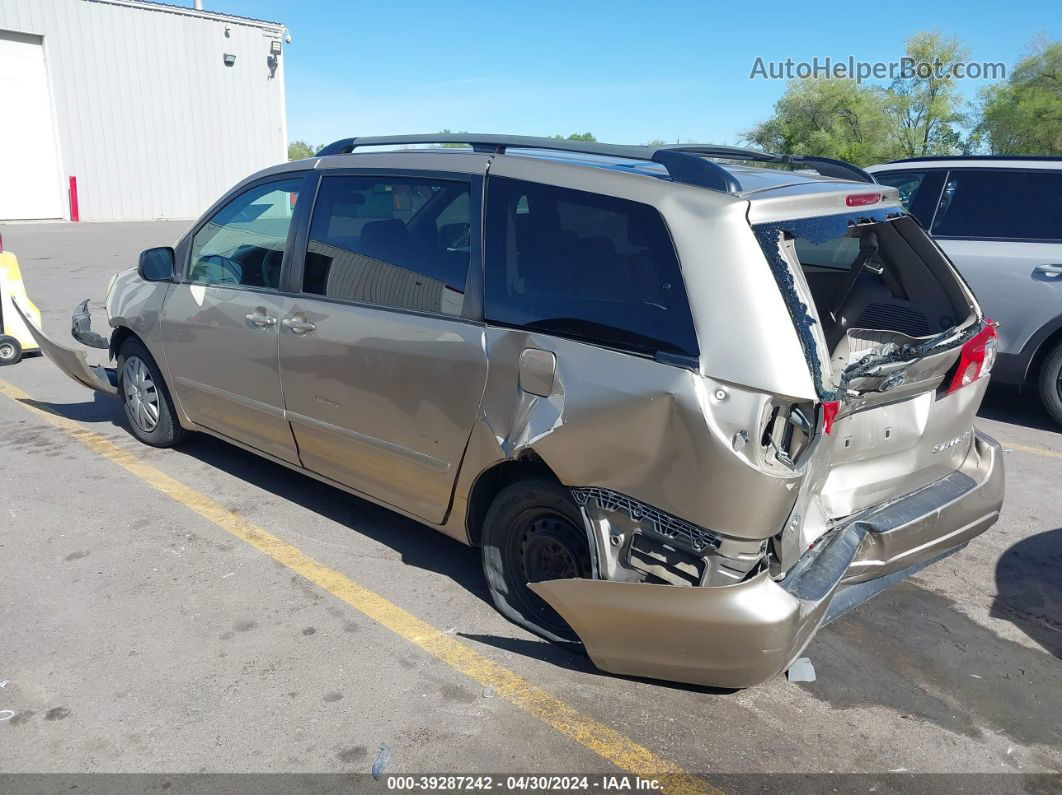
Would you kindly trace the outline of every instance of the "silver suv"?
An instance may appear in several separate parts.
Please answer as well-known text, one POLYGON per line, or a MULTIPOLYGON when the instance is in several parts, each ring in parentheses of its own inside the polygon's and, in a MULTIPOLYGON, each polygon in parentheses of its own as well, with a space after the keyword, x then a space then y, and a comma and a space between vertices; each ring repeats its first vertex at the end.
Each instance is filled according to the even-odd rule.
POLYGON ((902 207, 896 193, 847 163, 704 146, 628 147, 544 139, 465 135, 350 139, 328 146, 315 158, 266 169, 231 189, 171 248, 151 249, 111 283, 107 299, 109 339, 92 334, 84 304, 74 315, 75 337, 110 350, 116 370, 87 366, 84 354, 37 336, 48 355, 77 381, 121 398, 133 434, 150 445, 171 446, 193 431, 208 433, 405 514, 481 550, 486 579, 499 611, 551 640, 580 640, 595 663, 607 671, 728 687, 751 686, 787 668, 819 628, 890 585, 959 549, 997 520, 1004 490, 999 445, 972 427, 995 355, 995 329, 946 258, 902 207), (441 143, 463 147, 370 151, 374 147, 441 143), (719 164, 725 160, 762 161, 771 168, 719 164))
POLYGON ((896 187, 906 208, 938 242, 986 306, 988 312, 999 324, 999 359, 991 377, 998 382, 1038 388, 1041 401, 1054 420, 1062 425, 1062 157, 953 157, 904 160, 868 168, 880 183, 896 187))

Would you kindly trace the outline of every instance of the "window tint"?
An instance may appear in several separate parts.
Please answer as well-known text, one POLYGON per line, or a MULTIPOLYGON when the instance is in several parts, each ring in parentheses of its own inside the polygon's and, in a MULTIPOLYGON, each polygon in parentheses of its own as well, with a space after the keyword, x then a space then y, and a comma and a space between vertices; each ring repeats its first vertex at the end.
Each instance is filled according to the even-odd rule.
POLYGON ((881 172, 874 175, 878 183, 898 188, 901 203, 922 227, 926 229, 933 218, 946 171, 941 170, 919 171, 909 171, 881 172))
POLYGON ((983 239, 1001 238, 1005 239, 1062 240, 1062 172, 977 171, 953 170, 949 176, 939 203, 932 231, 934 235, 983 239))
POLYGON ((339 299, 437 313, 460 314, 471 251, 470 185, 466 182, 353 176, 335 176, 322 178, 310 228, 303 283, 303 292, 339 299))
POLYGON ((660 352, 696 356, 697 344, 686 294, 674 248, 661 215, 649 205, 588 193, 492 176, 488 185, 485 311, 488 320, 650 354, 660 352))
POLYGON ((242 193, 219 210, 196 234, 193 239, 188 279, 198 283, 249 286, 272 289, 278 289, 284 252, 295 204, 302 181, 301 177, 261 185, 242 193))

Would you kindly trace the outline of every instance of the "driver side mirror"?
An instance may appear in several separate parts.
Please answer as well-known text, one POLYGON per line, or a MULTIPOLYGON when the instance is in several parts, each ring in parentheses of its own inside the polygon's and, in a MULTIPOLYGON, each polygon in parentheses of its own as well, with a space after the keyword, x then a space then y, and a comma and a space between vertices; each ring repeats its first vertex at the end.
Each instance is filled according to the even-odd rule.
POLYGON ((171 281, 175 274, 175 256, 174 249, 170 247, 157 247, 142 251, 139 257, 137 271, 140 277, 146 281, 154 282, 171 281))

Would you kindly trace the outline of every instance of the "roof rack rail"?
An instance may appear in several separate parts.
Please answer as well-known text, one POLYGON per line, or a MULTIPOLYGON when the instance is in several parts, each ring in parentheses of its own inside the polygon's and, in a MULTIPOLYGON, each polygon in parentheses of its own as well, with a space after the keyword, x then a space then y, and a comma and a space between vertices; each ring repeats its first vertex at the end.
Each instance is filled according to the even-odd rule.
POLYGON ((673 181, 733 194, 741 192, 742 186, 735 176, 707 157, 796 165, 808 164, 824 176, 867 182, 876 182, 871 175, 855 166, 842 161, 812 156, 773 154, 743 148, 700 144, 682 144, 659 146, 622 145, 539 137, 462 133, 425 134, 345 138, 334 142, 317 151, 317 157, 351 153, 358 147, 430 144, 464 144, 478 152, 502 154, 508 149, 533 149, 559 151, 655 162, 663 166, 673 181))
POLYGON ((670 150, 693 153, 703 156, 727 159, 800 166, 808 165, 824 176, 873 183, 877 180, 869 173, 854 165, 841 160, 810 155, 776 154, 738 147, 695 144, 677 144, 663 147, 670 150))
POLYGON ((912 157, 888 161, 892 163, 925 162, 947 160, 965 160, 972 161, 995 160, 1005 160, 1034 161, 1038 160, 1051 161, 1062 161, 1062 156, 1056 155, 1013 155, 1000 154, 996 155, 945 155, 912 157))
POLYGON ((727 171, 718 165, 696 155, 666 151, 653 147, 610 144, 538 137, 459 133, 455 134, 433 134, 346 138, 328 145, 318 151, 317 156, 351 153, 355 148, 367 146, 430 144, 467 144, 475 151, 500 154, 511 148, 561 151, 656 162, 664 166, 674 181, 729 193, 741 192, 740 183, 727 171))

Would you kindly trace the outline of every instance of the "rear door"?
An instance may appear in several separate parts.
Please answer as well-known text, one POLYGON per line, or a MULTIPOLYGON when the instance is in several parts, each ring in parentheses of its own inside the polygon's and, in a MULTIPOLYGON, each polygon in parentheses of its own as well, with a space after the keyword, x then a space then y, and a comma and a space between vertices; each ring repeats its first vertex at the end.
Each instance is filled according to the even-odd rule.
POLYGON ((284 302, 280 331, 280 365, 286 410, 305 468, 430 521, 441 524, 446 514, 454 481, 480 402, 487 370, 482 327, 468 286, 470 262, 479 267, 482 177, 457 174, 430 176, 412 172, 385 174, 355 172, 322 175, 307 236, 303 264, 292 275, 295 294, 284 302))
POLYGON ((986 314, 1001 323, 999 330, 1001 352, 1017 354, 1040 328, 1062 315, 1062 170, 952 169, 948 174, 930 231, 949 255, 983 304, 986 314))
POLYGON ((261 181, 225 203, 194 231, 184 279, 173 286, 163 308, 162 328, 163 348, 175 394, 191 421, 286 461, 298 463, 294 441, 285 415, 278 368, 278 332, 284 300, 278 289, 294 236, 293 219, 297 202, 303 194, 303 176, 261 181))

